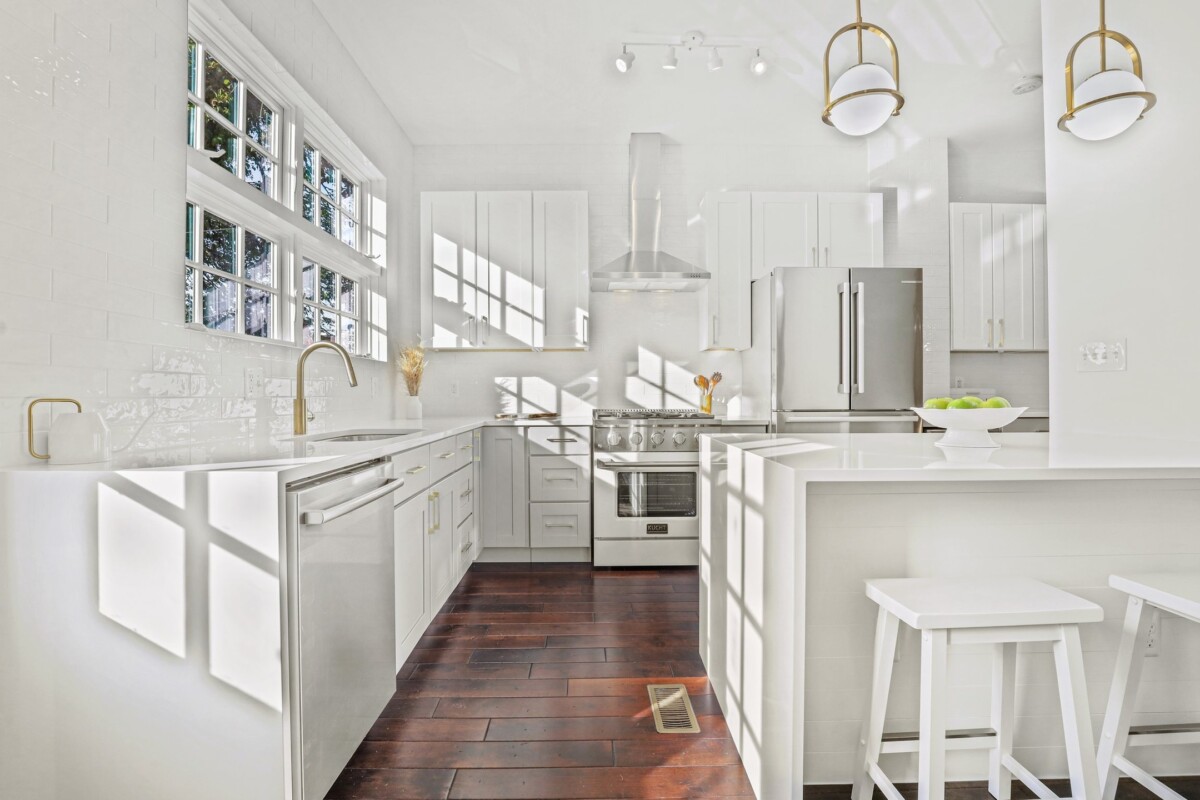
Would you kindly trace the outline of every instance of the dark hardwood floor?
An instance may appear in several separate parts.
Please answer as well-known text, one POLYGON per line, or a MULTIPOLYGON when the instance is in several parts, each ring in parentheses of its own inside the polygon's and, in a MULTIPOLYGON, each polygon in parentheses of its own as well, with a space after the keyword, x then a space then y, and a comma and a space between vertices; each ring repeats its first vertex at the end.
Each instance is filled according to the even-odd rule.
MULTIPOLYGON (((327 797, 331 800, 375 800, 469 798, 488 800, 682 798, 753 798, 753 793, 697 655, 697 571, 693 569, 594 570, 588 565, 476 565, 471 569, 437 615, 398 676, 396 694, 327 797), (665 735, 656 733, 644 685, 653 681, 686 683, 703 731, 696 735, 665 735)), ((986 783, 954 784, 946 795, 953 800, 987 800, 986 783)), ((849 787, 805 787, 809 800, 849 800, 849 787)), ((1200 779, 1185 779, 1172 783, 1185 797, 1200 800, 1200 779)), ((1153 796, 1128 781, 1117 795, 1123 800, 1153 800, 1153 796)), ((1032 796, 1014 784, 1015 798, 1032 796)), ((915 797, 915 787, 906 787, 905 797, 915 797)))

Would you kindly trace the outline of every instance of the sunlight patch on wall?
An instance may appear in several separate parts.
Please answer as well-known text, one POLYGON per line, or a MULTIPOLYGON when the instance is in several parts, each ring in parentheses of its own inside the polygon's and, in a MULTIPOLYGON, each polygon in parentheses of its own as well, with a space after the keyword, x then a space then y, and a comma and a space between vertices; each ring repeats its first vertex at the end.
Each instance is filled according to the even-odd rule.
POLYGON ((98 489, 98 540, 97 544, 98 608, 100 613, 181 659, 186 655, 185 545, 183 528, 108 486, 100 485, 98 489))
POLYGON ((281 616, 279 583, 276 578, 213 544, 209 544, 209 670, 213 676, 275 710, 282 710, 282 679, 280 621, 281 616))
POLYGON ((209 524, 237 541, 275 561, 279 561, 278 510, 276 503, 265 503, 261 500, 278 491, 277 476, 273 473, 254 473, 246 471, 213 472, 207 475, 208 515, 209 524))
POLYGON ((118 473, 121 478, 145 490, 180 509, 184 508, 185 502, 185 473, 179 472, 164 472, 141 470, 129 470, 118 473))

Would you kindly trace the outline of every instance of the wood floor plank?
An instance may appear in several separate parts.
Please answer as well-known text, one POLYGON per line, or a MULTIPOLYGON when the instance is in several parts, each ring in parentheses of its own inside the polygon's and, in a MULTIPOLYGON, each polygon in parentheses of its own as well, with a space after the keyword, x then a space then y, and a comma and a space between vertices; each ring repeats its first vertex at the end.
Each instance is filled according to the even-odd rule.
MULTIPOLYGON (((569 679, 568 696, 597 696, 645 693, 646 680, 637 678, 583 678, 579 679, 569 679)), ((713 691, 707 677, 686 677, 672 680, 685 685, 690 695, 709 694, 713 691)))
POLYGON ((593 614, 586 612, 502 612, 487 610, 441 613, 434 617, 433 624, 463 623, 468 624, 489 624, 498 623, 511 624, 550 623, 593 622, 593 614))
POLYGON ((326 800, 439 800, 448 797, 455 770, 423 769, 379 770, 345 769, 326 796, 326 800))
POLYGON ((416 643, 416 649, 456 649, 469 650, 487 648, 531 648, 544 647, 546 643, 546 638, 541 636, 435 636, 425 635, 416 643))
POLYGON ((480 649, 473 652, 468 660, 472 663, 490 662, 499 663, 527 663, 532 664, 550 662, 602 662, 606 660, 606 648, 596 647, 594 648, 562 648, 548 649, 544 648, 524 649, 480 649))
POLYGON ((636 622, 655 623, 678 622, 698 622, 698 611, 672 611, 654 612, 628 611, 614 612, 601 610, 594 613, 596 623, 613 622, 636 622))
POLYGON ((422 664, 414 665, 414 670, 408 679, 415 680, 438 679, 465 679, 476 678, 499 679, 522 679, 530 677, 531 664, 526 663, 511 663, 471 662, 464 664, 422 664))
MULTIPOLYGON (((637 718, 651 716, 648 697, 605 697, 494 698, 444 698, 437 705, 435 715, 442 718, 484 718, 501 719, 575 717, 614 717, 637 718)), ((693 702, 696 713, 714 713, 715 704, 693 702)), ((700 700, 711 695, 695 698, 700 700)), ((720 713, 717 707, 715 713, 720 713)))
MULTIPOLYGON (((657 732, 652 714, 636 717, 571 717, 504 719, 492 719, 486 735, 486 741, 536 741, 657 739, 664 735, 657 732)), ((698 738, 706 737, 727 738, 730 734, 722 716, 697 716, 702 732, 688 735, 698 738)))
POLYGON ((590 647, 639 648, 643 649, 659 647, 677 649, 683 647, 690 647, 698 649, 698 634, 691 631, 681 631, 672 634, 636 635, 610 635, 600 636, 578 635, 553 635, 547 637, 546 647, 590 647))
POLYGON ((674 660, 687 661, 699 659, 699 649, 698 644, 679 647, 664 646, 660 647, 656 646, 610 647, 605 648, 607 661, 637 661, 674 660))
POLYGON ((456 663, 467 663, 474 649, 463 648, 459 649, 439 648, 427 648, 425 649, 414 649, 406 661, 406 665, 428 663, 439 663, 443 664, 456 663))
POLYGON ((349 767, 364 769, 430 768, 487 768, 492 769, 566 767, 612 766, 614 761, 612 741, 587 741, 521 742, 455 742, 367 741, 362 744, 351 760, 349 767))
POLYGON ((451 719, 443 718, 429 719, 384 717, 376 721, 367 736, 367 740, 408 741, 482 741, 488 728, 488 721, 476 719, 451 719))
POLYGON ((536 678, 608 678, 629 677, 660 678, 669 681, 675 674, 670 662, 619 662, 589 663, 545 663, 533 664, 529 677, 536 678))
POLYGON ((660 639, 672 639, 678 635, 698 637, 698 622, 690 620, 666 621, 640 620, 635 621, 595 621, 581 622, 539 623, 493 623, 488 625, 488 636, 530 635, 535 636, 583 636, 588 637, 605 636, 656 637, 660 639))
POLYGON ((432 718, 434 716, 434 712, 438 704, 438 698, 413 698, 409 699, 394 699, 389 701, 380 717, 432 718))
POLYGON ((582 800, 586 798, 708 798, 753 797, 753 791, 744 772, 740 767, 721 766, 717 767, 610 767, 523 770, 458 770, 449 796, 458 800, 529 800, 536 798, 551 798, 555 800, 582 800))
POLYGON ((674 766, 704 766, 737 765, 741 762, 733 740, 718 738, 699 738, 688 735, 673 735, 649 741, 624 740, 614 742, 616 766, 657 766, 667 764, 674 766))
POLYGON ((567 692, 567 681, 560 679, 534 680, 436 679, 434 680, 413 680, 404 682, 397 690, 396 697, 538 697, 565 696, 567 692))

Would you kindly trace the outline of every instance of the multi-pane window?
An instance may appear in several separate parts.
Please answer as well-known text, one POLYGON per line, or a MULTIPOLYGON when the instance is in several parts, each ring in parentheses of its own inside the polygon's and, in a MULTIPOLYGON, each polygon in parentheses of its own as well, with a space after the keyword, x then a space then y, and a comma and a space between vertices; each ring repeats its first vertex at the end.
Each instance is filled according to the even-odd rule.
POLYGON ((188 144, 204 152, 216 164, 273 198, 277 196, 276 184, 281 173, 279 162, 279 113, 194 38, 188 38, 188 144))
POLYGON ((361 219, 360 212, 360 187, 320 150, 306 141, 303 148, 303 170, 302 209, 304 217, 352 248, 358 249, 361 219))
POLYGON ((357 353, 361 314, 358 282, 310 260, 304 258, 301 277, 302 297, 302 343, 306 346, 317 341, 335 341, 352 353, 357 353))
POLYGON ((278 249, 273 241, 196 204, 188 203, 186 207, 185 280, 185 322, 199 323, 212 330, 282 340, 280 321, 280 274, 278 249))

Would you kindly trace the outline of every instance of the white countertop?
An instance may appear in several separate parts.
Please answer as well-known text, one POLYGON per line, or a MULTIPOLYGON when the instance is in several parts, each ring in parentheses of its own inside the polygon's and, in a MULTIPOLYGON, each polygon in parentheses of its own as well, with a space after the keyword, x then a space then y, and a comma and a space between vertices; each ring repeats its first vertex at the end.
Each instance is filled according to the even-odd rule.
POLYGON ((1026 433, 995 434, 993 438, 1003 446, 993 450, 942 449, 935 445, 942 433, 920 434, 795 434, 727 435, 711 437, 712 456, 720 456, 722 450, 737 450, 796 471, 805 480, 815 482, 877 481, 1044 480, 1148 478, 1200 478, 1200 444, 1143 438, 1026 433))

